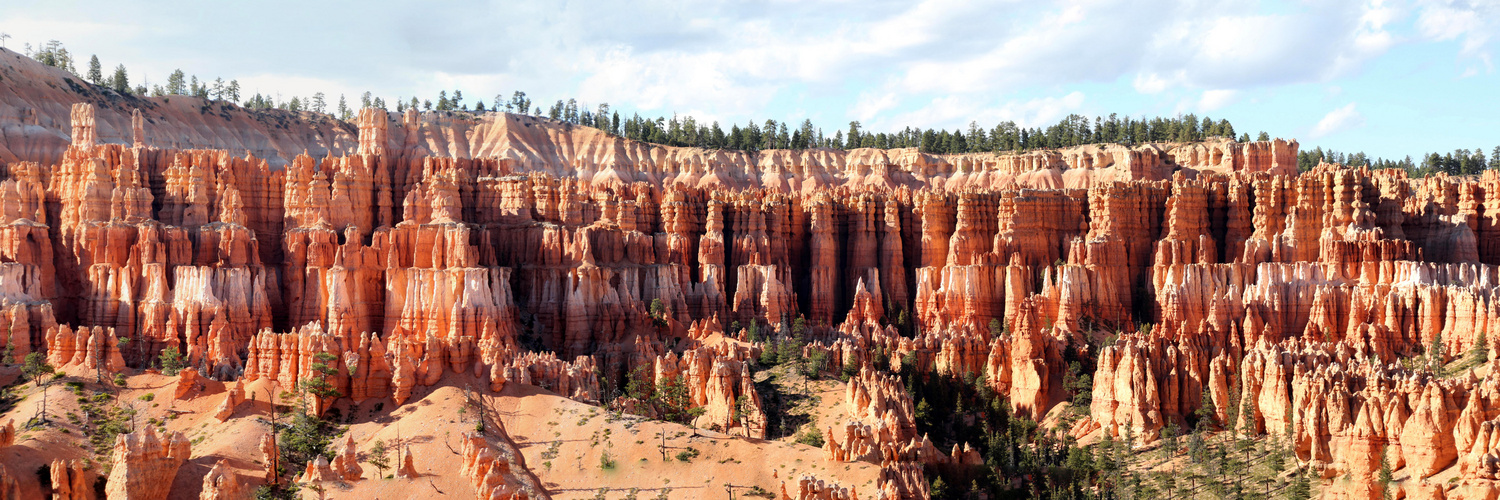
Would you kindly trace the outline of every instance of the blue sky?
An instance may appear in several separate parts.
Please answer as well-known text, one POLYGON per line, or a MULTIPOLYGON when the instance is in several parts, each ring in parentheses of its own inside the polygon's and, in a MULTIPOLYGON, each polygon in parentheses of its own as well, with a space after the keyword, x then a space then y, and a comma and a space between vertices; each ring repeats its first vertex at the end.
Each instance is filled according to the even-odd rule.
POLYGON ((809 117, 829 134, 859 119, 867 130, 965 127, 972 120, 987 128, 1002 120, 1043 127, 1068 114, 1166 116, 1187 113, 1230 119, 1240 131, 1298 138, 1305 145, 1393 157, 1500 145, 1500 83, 1493 58, 1500 45, 1500 0, 1320 1, 1107 0, 1051 3, 1023 1, 781 1, 728 2, 598 1, 487 2, 444 0, 417 2, 266 2, 5 0, 0 19, 8 49, 58 39, 81 58, 97 53, 107 69, 124 62, 136 82, 162 83, 174 68, 207 80, 237 78, 249 92, 356 97, 367 89, 390 101, 415 95, 434 101, 439 90, 461 89, 469 103, 522 89, 540 104, 570 97, 648 116, 688 114, 725 125, 769 118, 795 122, 809 117))

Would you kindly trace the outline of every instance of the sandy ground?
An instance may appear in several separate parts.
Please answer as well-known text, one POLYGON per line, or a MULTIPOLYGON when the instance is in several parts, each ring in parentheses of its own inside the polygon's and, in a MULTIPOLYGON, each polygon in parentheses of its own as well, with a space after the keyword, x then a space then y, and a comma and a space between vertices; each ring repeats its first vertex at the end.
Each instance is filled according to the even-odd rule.
MULTIPOLYGON (((573 401, 536 387, 513 384, 500 393, 478 395, 491 422, 497 417, 524 455, 527 464, 555 499, 593 498, 604 487, 606 498, 624 498, 635 488, 639 498, 706 499, 730 498, 726 485, 732 488, 735 498, 746 498, 752 487, 779 493, 782 483, 809 474, 873 493, 878 466, 866 463, 827 463, 821 449, 790 442, 791 438, 774 441, 748 439, 610 412, 602 408, 573 401), (612 456, 613 468, 602 468, 601 454, 612 456), (698 455, 680 461, 678 454, 691 449, 698 455)), ((441 386, 417 388, 409 402, 397 408, 391 400, 340 401, 336 411, 363 455, 377 439, 392 445, 410 445, 420 477, 413 479, 378 479, 375 467, 362 462, 365 479, 351 484, 324 484, 324 497, 338 499, 474 498, 470 481, 460 476, 462 436, 474 429, 480 412, 465 403, 464 387, 482 387, 481 381, 450 373, 441 386)), ((262 380, 246 385, 248 400, 237 407, 229 421, 219 422, 210 415, 225 397, 225 384, 209 381, 206 388, 182 401, 171 400, 177 378, 151 373, 129 375, 127 386, 111 392, 120 404, 135 407, 137 428, 154 419, 165 421, 165 430, 181 432, 192 442, 193 458, 182 466, 173 483, 171 499, 196 499, 204 476, 217 461, 224 458, 252 489, 265 481, 259 442, 269 430, 270 398, 286 389, 262 380)), ((48 409, 52 426, 23 430, 22 425, 41 405, 41 392, 29 383, 12 389, 25 398, 2 416, 17 421, 17 445, 0 450, 0 460, 19 481, 25 498, 40 498, 41 491, 36 470, 55 459, 92 459, 81 426, 69 422, 66 414, 78 412, 77 398, 65 381, 84 381, 85 395, 108 386, 94 383, 92 374, 79 371, 48 388, 48 409)), ((842 419, 842 383, 823 381, 810 385, 820 395, 814 420, 821 429, 842 419)), ((304 490, 304 498, 318 498, 315 491, 304 490)), ((9 375, 0 369, 0 382, 9 375)))
POLYGON ((609 488, 606 498, 624 498, 631 488, 639 488, 638 497, 652 499, 670 487, 669 499, 730 499, 725 485, 733 487, 735 498, 743 498, 752 486, 779 493, 782 480, 792 481, 807 473, 826 479, 838 476, 842 483, 872 493, 879 468, 871 463, 828 464, 821 449, 794 443, 737 438, 705 430, 694 431, 685 426, 616 415, 602 409, 555 396, 532 387, 512 387, 502 393, 497 402, 507 429, 527 457, 527 463, 557 499, 593 498, 600 488, 609 488), (614 469, 602 469, 600 457, 607 451, 616 463, 614 469), (676 455, 691 448, 699 455, 685 462, 676 455), (555 459, 546 452, 556 443, 555 459))

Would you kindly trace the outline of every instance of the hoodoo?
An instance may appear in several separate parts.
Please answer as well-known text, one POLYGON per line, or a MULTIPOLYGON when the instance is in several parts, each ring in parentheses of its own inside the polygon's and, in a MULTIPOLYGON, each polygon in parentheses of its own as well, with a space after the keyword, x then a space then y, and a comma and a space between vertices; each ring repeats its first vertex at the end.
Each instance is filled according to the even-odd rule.
POLYGON ((256 109, 189 95, 142 99, 0 51, 0 380, 11 380, 0 436, 0 498, 235 499, 262 497, 547 499, 552 498, 709 498, 720 493, 788 499, 887 499, 1101 496, 1259 491, 1343 498, 1496 498, 1500 489, 1500 212, 1500 174, 1428 175, 1327 162, 1299 170, 1299 142, 1208 137, 941 154, 928 147, 699 148, 665 146, 566 120, 499 111, 366 107, 339 119, 318 112, 256 109))

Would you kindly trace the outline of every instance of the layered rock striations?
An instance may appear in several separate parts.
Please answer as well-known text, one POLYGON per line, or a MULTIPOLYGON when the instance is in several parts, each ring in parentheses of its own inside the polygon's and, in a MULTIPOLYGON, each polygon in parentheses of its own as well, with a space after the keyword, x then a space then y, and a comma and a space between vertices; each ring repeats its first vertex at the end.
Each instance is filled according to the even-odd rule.
MULTIPOLYGON (((500 392, 510 383, 536 385, 585 402, 607 400, 606 389, 643 366, 657 385, 680 378, 702 415, 695 424, 753 438, 769 435, 749 360, 799 324, 829 373, 848 372, 846 421, 821 423, 829 459, 881 463, 884 492, 918 496, 922 466, 970 463, 976 453, 965 443, 932 443, 916 433, 912 397, 892 373, 974 380, 1006 398, 1015 413, 1041 422, 1073 396, 1067 365, 1075 361, 1093 379, 1092 399, 1073 431, 1154 440, 1169 426, 1209 425, 1254 436, 1290 436, 1298 461, 1345 480, 1343 494, 1366 496, 1378 449, 1417 480, 1453 471, 1465 488, 1489 488, 1500 468, 1499 405, 1488 345, 1500 334, 1499 176, 1425 178, 1328 164, 1298 174, 1295 142, 1100 145, 1018 154, 930 155, 910 150, 727 152, 653 146, 539 118, 495 114, 476 118, 364 110, 332 147, 203 149, 215 140, 162 141, 179 127, 159 108, 144 109, 125 140, 122 110, 86 103, 67 107, 65 143, 6 137, 0 197, 0 323, 10 357, 41 351, 55 367, 106 373, 150 368, 167 348, 176 349, 197 377, 240 384, 268 380, 286 388, 324 377, 343 399, 408 401, 416 392, 463 373, 500 392)), ((124 457, 163 471, 176 455, 136 443, 124 457)), ((237 384, 214 413, 229 419, 245 397, 237 384)), ((493 492, 505 484, 490 468, 470 479, 493 492)), ((342 454, 326 474, 356 477, 342 454)), ((220 473, 212 483, 233 492, 233 476, 220 473)), ((120 491, 146 487, 121 473, 120 491)))

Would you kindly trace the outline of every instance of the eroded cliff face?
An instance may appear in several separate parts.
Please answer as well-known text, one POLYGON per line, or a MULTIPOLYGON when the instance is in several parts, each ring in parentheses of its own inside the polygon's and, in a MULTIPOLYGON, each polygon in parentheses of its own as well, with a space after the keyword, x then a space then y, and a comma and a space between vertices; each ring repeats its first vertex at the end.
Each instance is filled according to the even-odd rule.
MULTIPOLYGON (((1199 421, 1250 436, 1289 436, 1298 461, 1322 472, 1338 495, 1372 497, 1379 453, 1416 479, 1451 473, 1458 481, 1410 493, 1494 491, 1500 463, 1500 394, 1491 362, 1468 363, 1462 373, 1441 373, 1397 360, 1421 357, 1451 362, 1474 356, 1499 332, 1500 177, 1407 179, 1404 174, 1328 165, 1297 175, 1294 142, 1095 146, 1020 154, 935 156, 908 150, 723 152, 647 145, 544 119, 496 114, 479 118, 370 110, 321 136, 299 117, 250 145, 216 138, 244 112, 189 118, 170 104, 97 96, 65 109, 23 103, 60 97, 24 85, 0 90, 5 178, 0 188, 0 319, 13 355, 41 352, 63 369, 114 372, 145 369, 167 347, 179 349, 196 377, 233 383, 215 414, 229 420, 244 400, 243 384, 265 379, 288 385, 323 377, 346 399, 407 401, 415 391, 463 374, 494 392, 521 383, 597 404, 641 366, 656 384, 682 379, 700 425, 751 438, 768 437, 767 419, 750 366, 769 345, 743 331, 786 332, 799 323, 829 372, 849 371, 842 421, 820 423, 828 459, 880 464, 880 496, 925 498, 924 468, 977 466, 984 461, 971 443, 934 443, 916 430, 914 399, 894 373, 969 379, 1006 398, 1015 414, 1042 421, 1072 397, 1067 365, 1076 361, 1093 378, 1092 401, 1070 430, 1075 436, 1133 436, 1146 442, 1199 421)), ((141 435, 121 442, 111 488, 132 491, 162 486, 142 479, 180 464, 177 439, 141 435)), ((516 458, 472 438, 464 445, 465 473, 477 491, 512 495, 531 480, 516 458)), ((316 478, 358 477, 346 454, 304 472, 316 478)), ((204 497, 240 494, 236 476, 222 470, 205 479, 204 497)), ((798 481, 798 495, 842 499, 843 489, 798 481)), ((184 374, 181 398, 196 391, 184 374)))

